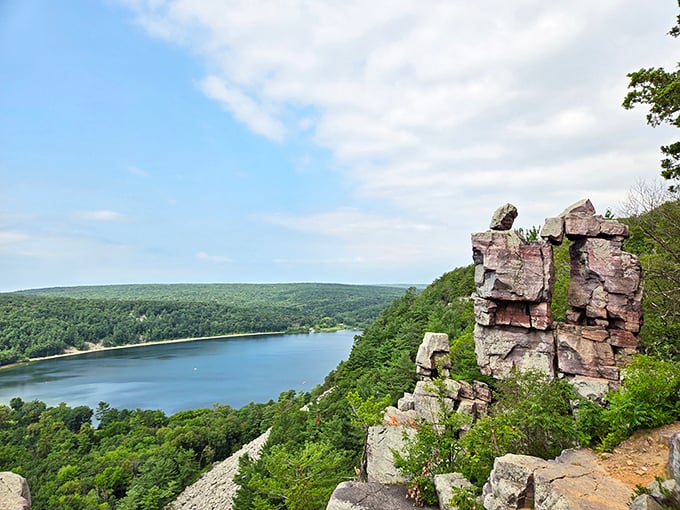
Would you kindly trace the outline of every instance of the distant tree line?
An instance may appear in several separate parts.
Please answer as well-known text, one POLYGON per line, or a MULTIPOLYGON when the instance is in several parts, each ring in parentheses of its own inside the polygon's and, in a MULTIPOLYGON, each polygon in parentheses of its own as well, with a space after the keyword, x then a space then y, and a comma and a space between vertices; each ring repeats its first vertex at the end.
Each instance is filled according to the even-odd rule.
POLYGON ((277 331, 307 331, 311 328, 321 329, 342 326, 360 328, 367 326, 394 297, 403 294, 403 288, 306 284, 289 284, 281 286, 236 285, 229 293, 224 286, 197 285, 194 294, 191 285, 171 286, 122 286, 44 290, 18 293, 0 294, 0 366, 25 359, 59 354, 69 347, 85 350, 88 343, 112 346, 180 338, 277 331), (142 297, 135 299, 131 297, 136 291, 142 297), (159 298, 161 287, 165 297, 159 298))

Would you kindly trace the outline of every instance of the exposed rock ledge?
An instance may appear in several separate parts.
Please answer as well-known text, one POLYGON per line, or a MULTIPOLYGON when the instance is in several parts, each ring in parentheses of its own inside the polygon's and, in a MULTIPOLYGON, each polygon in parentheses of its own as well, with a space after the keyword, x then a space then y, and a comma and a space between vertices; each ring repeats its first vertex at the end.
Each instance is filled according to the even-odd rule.
POLYGON ((239 468, 239 460, 241 456, 247 453, 251 459, 259 458, 261 451, 269 436, 271 428, 263 434, 243 447, 228 458, 223 461, 215 463, 212 469, 206 473, 192 485, 187 487, 168 508, 172 510, 228 510, 232 508, 233 500, 239 487, 234 481, 234 477, 237 473, 239 468))

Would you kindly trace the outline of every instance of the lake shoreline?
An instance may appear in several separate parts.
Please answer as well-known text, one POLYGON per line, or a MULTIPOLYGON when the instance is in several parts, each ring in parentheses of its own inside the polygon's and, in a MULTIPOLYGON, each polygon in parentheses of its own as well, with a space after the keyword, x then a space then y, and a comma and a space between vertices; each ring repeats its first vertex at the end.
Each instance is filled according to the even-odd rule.
POLYGON ((156 345, 162 345, 192 342, 210 340, 234 338, 253 336, 278 335, 287 333, 284 330, 277 332, 240 333, 224 335, 200 337, 194 337, 146 342, 106 347, 100 344, 88 343, 90 347, 88 350, 77 350, 73 348, 64 353, 42 357, 30 358, 27 360, 0 366, 0 370, 2 370, 21 365, 29 364, 35 362, 61 358, 77 356, 91 353, 151 346, 156 345))

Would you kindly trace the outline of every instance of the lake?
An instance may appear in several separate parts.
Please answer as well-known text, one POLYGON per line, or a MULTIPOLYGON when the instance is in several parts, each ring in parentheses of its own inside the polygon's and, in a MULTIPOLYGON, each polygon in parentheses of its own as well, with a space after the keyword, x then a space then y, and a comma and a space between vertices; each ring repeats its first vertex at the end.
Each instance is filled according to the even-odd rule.
POLYGON ((281 392, 291 389, 308 391, 322 382, 327 374, 349 355, 357 331, 344 330, 309 334, 280 334, 214 339, 181 343, 153 345, 117 350, 93 352, 75 356, 41 361, 0 370, 0 403, 8 404, 13 397, 20 397, 25 401, 40 400, 51 406, 64 402, 70 406, 86 405, 94 409, 101 400, 118 409, 162 409, 168 416, 182 410, 209 407, 216 403, 238 408, 249 403, 276 400, 281 392))

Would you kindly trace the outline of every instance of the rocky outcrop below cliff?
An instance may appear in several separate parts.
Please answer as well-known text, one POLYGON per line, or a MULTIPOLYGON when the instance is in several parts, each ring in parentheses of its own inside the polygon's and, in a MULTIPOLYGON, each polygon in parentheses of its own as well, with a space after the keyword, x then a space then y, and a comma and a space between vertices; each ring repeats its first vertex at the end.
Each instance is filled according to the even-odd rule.
POLYGON ((239 458, 247 453, 251 459, 258 459, 267 440, 271 429, 263 434, 251 442, 245 445, 235 453, 223 461, 215 463, 212 469, 204 474, 197 482, 187 487, 169 507, 170 510, 230 510, 239 487, 234 480, 239 468, 239 458))

